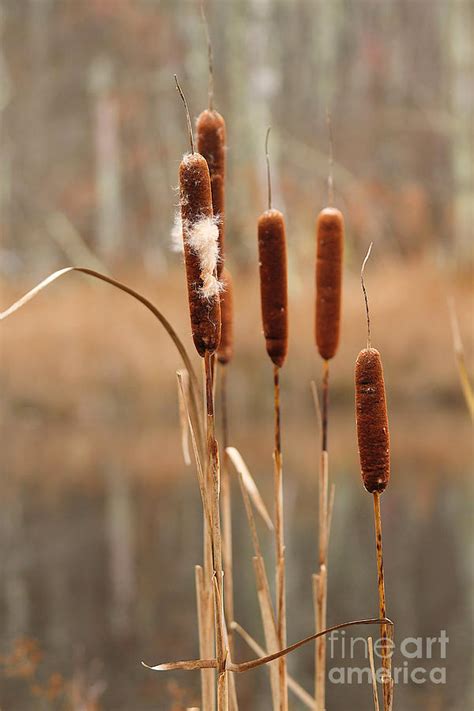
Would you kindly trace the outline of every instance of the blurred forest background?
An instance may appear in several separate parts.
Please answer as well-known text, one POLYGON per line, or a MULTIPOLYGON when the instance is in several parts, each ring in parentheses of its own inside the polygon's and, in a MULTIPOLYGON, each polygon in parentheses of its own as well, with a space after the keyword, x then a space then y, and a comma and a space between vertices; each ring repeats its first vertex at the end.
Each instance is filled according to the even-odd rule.
MULTIPOLYGON (((312 633, 311 576, 315 566, 317 432, 308 382, 321 374, 313 339, 314 220, 327 199, 329 139, 325 111, 331 111, 334 146, 335 203, 345 214, 347 237, 342 343, 332 374, 331 475, 338 485, 331 544, 329 622, 367 616, 377 611, 370 497, 362 492, 355 444, 352 373, 355 357, 365 342, 365 318, 359 284, 360 265, 371 240, 375 247, 366 271, 375 343, 384 357, 392 427, 393 479, 383 499, 389 613, 397 622, 397 637, 449 634, 447 686, 403 684, 396 690, 399 708, 460 711, 472 706, 470 598, 472 592, 471 517, 472 432, 456 373, 447 297, 454 298, 470 374, 474 371, 473 282, 474 3, 469 0, 209 0, 205 3, 214 53, 215 105, 228 122, 227 257, 236 285, 236 357, 230 368, 231 440, 243 453, 267 500, 271 502, 272 438, 271 370, 260 333, 255 220, 266 205, 265 130, 270 124, 274 203, 287 217, 290 269, 290 355, 283 374, 283 402, 289 628, 289 641, 312 633)), ((0 520, 0 704, 2 709, 181 710, 197 701, 198 679, 194 674, 162 676, 145 671, 138 662, 196 656, 197 644, 193 565, 200 562, 200 504, 194 473, 182 464, 175 376, 179 358, 151 317, 121 295, 72 274, 2 325, 1 354, 3 484, 0 520)), ((1 309, 53 270, 73 264, 108 271, 143 292, 163 310, 191 350, 182 261, 170 248, 179 161, 188 146, 184 113, 172 80, 178 74, 194 117, 207 105, 207 50, 199 3, 191 0, 0 0, 0 243, 1 309)), ((236 487, 236 563, 240 571, 236 617, 262 641, 252 577, 250 544, 236 487)), ((238 681, 243 708, 268 709, 268 679, 261 669, 238 681)), ((369 708, 371 691, 367 687, 329 686, 328 710, 369 708)), ((292 672, 311 689, 312 653, 305 649, 290 661, 292 672)), ((243 645, 238 658, 251 656, 243 645)))

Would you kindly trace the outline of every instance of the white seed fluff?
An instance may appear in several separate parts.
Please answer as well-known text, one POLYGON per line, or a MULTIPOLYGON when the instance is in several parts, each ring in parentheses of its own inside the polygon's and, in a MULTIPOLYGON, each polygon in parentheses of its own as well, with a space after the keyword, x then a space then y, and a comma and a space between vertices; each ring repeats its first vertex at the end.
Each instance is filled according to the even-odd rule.
POLYGON ((171 251, 178 253, 183 253, 184 249, 183 240, 183 228, 181 214, 178 209, 175 214, 173 226, 171 230, 171 251))
POLYGON ((218 295, 223 288, 222 284, 215 275, 219 258, 218 237, 218 217, 209 218, 203 216, 191 225, 188 224, 184 226, 184 236, 186 243, 198 258, 200 265, 200 274, 202 282, 201 294, 204 298, 209 299, 218 295))

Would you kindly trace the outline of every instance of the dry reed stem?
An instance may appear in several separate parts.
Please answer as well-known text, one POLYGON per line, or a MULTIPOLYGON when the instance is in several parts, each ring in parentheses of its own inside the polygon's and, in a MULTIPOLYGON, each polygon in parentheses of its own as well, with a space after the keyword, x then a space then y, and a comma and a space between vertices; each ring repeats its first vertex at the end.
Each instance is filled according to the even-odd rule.
MULTIPOLYGON (((315 633, 289 646, 282 650, 246 662, 238 663, 229 663, 226 670, 233 673, 244 673, 277 660, 281 657, 289 654, 307 644, 313 641, 320 636, 324 636, 339 630, 361 625, 377 625, 384 624, 393 626, 393 622, 388 618, 368 618, 336 624, 318 633, 315 633)), ((185 670, 208 669, 218 669, 218 661, 215 659, 199 659, 165 663, 153 666, 148 665, 142 661, 142 665, 151 670, 156 671, 185 670)))
MULTIPOLYGON (((380 494, 376 492, 373 495, 376 545, 377 567, 378 581, 379 611, 381 619, 386 617, 386 606, 383 557, 382 534, 382 527, 380 505, 380 494)), ((384 707, 385 711, 390 711, 392 702, 391 697, 391 652, 387 649, 391 639, 386 623, 381 625, 382 653, 382 664, 384 672, 383 683, 383 687, 384 707)))
MULTIPOLYGON (((187 413, 183 395, 179 381, 178 382, 178 396, 179 416, 181 436, 181 446, 185 465, 190 467, 191 461, 189 446, 189 429, 187 413)), ((188 397, 189 387, 189 376, 186 370, 180 371, 182 379, 182 386, 187 398, 188 397)))
POLYGON ((275 530, 270 516, 256 484, 248 468, 239 451, 234 447, 227 447, 226 451, 236 471, 242 478, 243 484, 254 506, 269 530, 275 530))
POLYGON ((368 637, 368 645, 369 657, 371 673, 372 684, 374 707, 374 711, 380 711, 378 696, 377 683, 375 670, 373 648, 373 642, 372 637, 368 637))
POLYGON ((229 639, 229 650, 232 655, 234 650, 232 629, 229 627, 234 617, 233 563, 232 536, 232 518, 231 487, 229 467, 228 440, 227 391, 227 365, 220 365, 221 422, 222 442, 223 455, 222 457, 221 478, 222 520, 223 553, 224 569, 224 588, 225 614, 229 639))
MULTIPOLYGON (((286 645, 286 604, 285 581, 285 555, 283 509, 283 474, 281 444, 281 422, 280 399, 279 366, 274 365, 274 434, 275 438, 274 449, 274 477, 275 521, 275 541, 276 567, 275 571, 276 581, 276 616, 279 646, 282 650, 286 645)), ((282 711, 286 711, 288 705, 286 660, 282 657, 279 667, 280 689, 280 707, 282 711)))
MULTIPOLYGON (((323 360, 321 423, 321 450, 318 483, 319 537, 319 574, 312 580, 317 589, 313 592, 315 606, 316 632, 326 627, 327 611, 328 546, 334 496, 333 489, 331 489, 331 502, 328 501, 329 471, 329 465, 327 448, 328 444, 329 379, 329 360, 323 360)), ((315 700, 318 711, 324 711, 325 707, 326 665, 326 640, 324 636, 317 639, 315 646, 315 700)))
POLYGON ((225 637, 223 607, 223 578, 222 555, 222 542, 220 520, 220 475, 219 452, 215 435, 213 363, 211 355, 206 351, 204 358, 204 364, 206 384, 206 399, 207 425, 206 429, 208 458, 208 483, 211 493, 211 514, 212 528, 211 533, 214 591, 216 651, 218 663, 218 711, 227 711, 228 705, 226 659, 228 652, 224 644, 225 637))
POLYGON ((205 474, 200 457, 195 434, 193 424, 191 420, 190 411, 187 395, 184 389, 183 376, 184 371, 178 371, 176 372, 179 391, 182 399, 184 410, 191 435, 191 440, 195 459, 198 478, 198 483, 200 491, 205 523, 209 530, 211 527, 211 511, 205 474))
POLYGON ((474 394, 472 385, 470 381, 467 369, 465 354, 460 331, 459 323, 455 307, 453 297, 448 297, 448 305, 452 332, 453 344, 457 368, 463 394, 471 418, 474 422, 474 394))
MULTIPOLYGON (((274 651, 278 649, 278 642, 277 629, 267 575, 261 549, 254 516, 249 493, 244 481, 243 472, 246 468, 242 458, 235 448, 227 448, 238 474, 240 487, 248 522, 255 554, 253 561, 256 583, 257 595, 267 648, 274 651)), ((280 710, 279 665, 275 664, 270 666, 270 677, 273 707, 274 711, 280 710)))
MULTIPOLYGON (((278 650, 278 642, 277 629, 267 575, 261 549, 249 493, 245 484, 243 474, 246 468, 242 458, 235 448, 228 448, 229 454, 237 471, 242 496, 245 508, 255 554, 253 561, 256 583, 257 594, 266 644, 269 650, 278 650)), ((273 711, 279 711, 280 705, 279 672, 278 664, 270 666, 270 677, 273 707, 273 711)))
MULTIPOLYGON (((317 576, 316 615, 317 631, 324 629, 326 624, 327 600, 327 559, 329 532, 328 524, 329 520, 328 497, 328 451, 322 451, 320 459, 319 480, 319 572, 317 576)), ((316 640, 315 651, 315 698, 318 711, 325 711, 325 685, 326 663, 326 637, 321 637, 316 640)))
MULTIPOLYGON (((289 673, 287 676, 288 687, 295 695, 306 707, 315 711, 315 703, 313 698, 289 673)), ((261 657, 265 656, 267 653, 243 627, 234 621, 232 624, 232 628, 236 631, 252 650, 261 657)))
MULTIPOLYGON (((198 618, 199 646, 201 658, 206 658, 209 653, 209 646, 212 655, 212 638, 209 644, 208 631, 209 627, 208 623, 209 597, 205 588, 203 576, 203 568, 200 566, 195 566, 195 576, 198 618)), ((214 709, 215 705, 214 695, 215 681, 215 671, 207 669, 201 669, 201 701, 203 709, 214 709)))
MULTIPOLYGON (((264 559, 260 556, 254 556, 253 561, 256 579, 257 594, 260 608, 266 646, 268 651, 272 653, 276 652, 280 649, 279 645, 277 627, 272 604, 268 581, 264 564, 264 559)), ((279 662, 275 660, 269 667, 273 707, 274 711, 279 711, 282 702, 281 697, 281 678, 279 662)))
MULTIPOLYGON (((208 495, 208 488, 198 450, 192 423, 190 417, 187 396, 183 386, 183 371, 177 371, 178 384, 188 421, 195 458, 202 503, 204 520, 203 524, 204 574, 199 565, 196 569, 196 583, 198 603, 198 623, 200 650, 201 657, 210 657, 214 653, 213 644, 214 639, 213 628, 212 592, 210 588, 210 582, 212 573, 210 532, 212 529, 210 505, 208 495)), ((213 710, 215 706, 214 690, 215 686, 214 672, 201 672, 201 688, 203 708, 213 710)))
POLYGON ((316 415, 319 429, 322 431, 322 414, 319 395, 316 383, 313 379, 310 384, 316 415))

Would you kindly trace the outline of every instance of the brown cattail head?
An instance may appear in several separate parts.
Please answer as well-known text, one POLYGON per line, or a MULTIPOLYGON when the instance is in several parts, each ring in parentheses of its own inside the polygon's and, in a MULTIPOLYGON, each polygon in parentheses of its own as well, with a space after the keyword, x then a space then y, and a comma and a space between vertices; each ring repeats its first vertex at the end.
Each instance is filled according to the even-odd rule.
POLYGON ((199 153, 204 156, 208 164, 211 181, 212 200, 214 216, 218 218, 219 236, 219 251, 218 276, 220 277, 224 263, 224 230, 225 192, 224 188, 225 182, 226 129, 223 117, 216 110, 204 110, 197 119, 197 144, 199 153))
POLYGON ((390 472, 390 446, 388 420, 383 370, 380 354, 376 349, 368 348, 361 351, 357 359, 355 369, 356 419, 361 472, 365 488, 371 493, 382 493, 389 482, 390 472))
POLYGON ((344 242, 344 223, 342 214, 338 209, 328 207, 323 209, 318 216, 316 232, 317 244, 316 277, 316 315, 315 330, 317 347, 321 357, 327 360, 333 358, 336 353, 339 341, 342 282, 342 269, 344 242))
POLYGON ((218 257, 216 228, 213 217, 211 190, 209 171, 205 158, 198 153, 191 153, 184 156, 179 169, 180 199, 185 261, 192 333, 193 341, 198 352, 203 358, 206 352, 213 354, 219 346, 221 325, 220 308, 220 285, 215 275, 218 257))
POLYGON ((288 344, 287 270, 287 263, 285 225, 282 213, 274 209, 270 209, 262 213, 258 221, 258 236, 260 279, 262 319, 267 352, 273 362, 276 366, 281 367, 286 359, 288 344))
POLYGON ((230 273, 225 267, 221 275, 221 280, 223 289, 221 293, 220 301, 221 313, 221 337, 218 352, 218 360, 221 364, 225 364, 229 363, 233 355, 233 281, 230 273))

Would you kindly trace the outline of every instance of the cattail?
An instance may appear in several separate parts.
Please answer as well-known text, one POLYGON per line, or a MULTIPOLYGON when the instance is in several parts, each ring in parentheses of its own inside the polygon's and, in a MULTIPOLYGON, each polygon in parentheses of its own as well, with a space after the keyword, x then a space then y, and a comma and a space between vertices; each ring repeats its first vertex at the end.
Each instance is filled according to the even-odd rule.
MULTIPOLYGON (((377 580, 379 600, 379 618, 386 618, 386 605, 382 534, 382 523, 380 501, 380 495, 385 489, 390 479, 390 443, 385 388, 382 364, 380 353, 371 346, 371 325, 368 298, 364 280, 364 271, 372 249, 372 242, 362 265, 360 277, 365 304, 367 325, 367 347, 359 353, 355 367, 355 385, 356 419, 360 464, 363 482, 366 489, 373 497, 377 568, 377 580)), ((390 711, 392 703, 391 658, 387 651, 387 646, 390 635, 387 625, 381 624, 381 636, 383 643, 382 651, 384 710, 390 711)))
POLYGON ((317 348, 322 358, 326 360, 333 358, 336 353, 339 341, 342 282, 342 266, 344 242, 344 223, 342 213, 335 208, 327 207, 320 212, 317 221, 316 304, 316 320, 315 327, 317 348))
POLYGON ((225 206, 224 201, 226 134, 225 120, 216 110, 208 109, 202 112, 197 120, 197 144, 199 153, 203 155, 208 164, 211 182, 213 213, 218 220, 219 236, 219 257, 217 270, 218 278, 221 275, 224 263, 224 231, 225 227, 224 214, 225 206))
POLYGON ((220 308, 220 295, 221 285, 217 278, 218 248, 218 230, 213 214, 210 178, 208 166, 204 157, 194 151, 194 143, 189 112, 185 98, 175 77, 176 85, 185 106, 191 147, 191 153, 184 155, 179 168, 179 177, 181 218, 190 314, 193 341, 200 356, 214 353, 219 346, 221 325, 220 308))
POLYGON ((361 472, 365 488, 371 493, 382 493, 389 482, 390 472, 390 454, 388 421, 385 390, 383 371, 380 354, 374 347, 361 350, 357 359, 355 368, 356 420, 361 472))
POLYGON ((287 355, 288 343, 287 286, 287 263, 285 226, 283 214, 275 209, 270 209, 263 212, 258 221, 258 236, 261 300, 262 320, 267 352, 274 364, 279 367, 283 365, 287 355))
POLYGON ((211 354, 215 352, 219 344, 221 327, 219 294, 220 288, 216 275, 218 257, 217 238, 217 227, 213 217, 209 171, 205 158, 197 153, 185 155, 180 165, 179 172, 181 213, 183 229, 183 237, 188 293, 193 341, 199 354, 204 357, 206 351, 211 354))
POLYGON ((268 195, 268 209, 262 213, 258 221, 258 238, 260 282, 262 320, 267 352, 275 366, 280 367, 285 363, 288 347, 287 263, 285 224, 283 214, 279 211, 272 208, 272 197, 269 152, 268 151, 269 127, 267 131, 265 145, 267 169, 268 195))
POLYGON ((221 280, 223 289, 221 295, 221 300, 220 304, 221 310, 221 337, 218 352, 218 361, 223 365, 229 363, 233 355, 233 281, 230 273, 227 269, 223 269, 221 276, 221 280))

